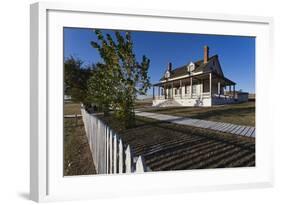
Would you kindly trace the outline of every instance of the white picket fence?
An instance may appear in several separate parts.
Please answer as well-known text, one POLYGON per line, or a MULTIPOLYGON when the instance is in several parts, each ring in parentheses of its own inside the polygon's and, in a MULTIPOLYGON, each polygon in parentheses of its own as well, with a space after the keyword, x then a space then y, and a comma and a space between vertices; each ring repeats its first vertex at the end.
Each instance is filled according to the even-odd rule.
POLYGON ((111 128, 102 121, 94 114, 90 114, 83 108, 81 108, 82 118, 84 123, 85 129, 92 155, 95 167, 98 174, 108 174, 125 173, 144 172, 148 171, 148 167, 145 164, 144 160, 142 156, 134 157, 128 144, 125 150, 124 145, 120 137, 117 136, 111 128))

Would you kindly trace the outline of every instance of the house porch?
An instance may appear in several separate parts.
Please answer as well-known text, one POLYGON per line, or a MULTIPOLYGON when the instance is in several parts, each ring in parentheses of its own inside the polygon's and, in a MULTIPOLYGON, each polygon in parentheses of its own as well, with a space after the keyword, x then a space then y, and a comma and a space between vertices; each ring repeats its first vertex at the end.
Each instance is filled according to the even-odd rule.
POLYGON ((157 106, 164 105, 166 101, 174 101, 183 106, 210 106, 216 104, 220 104, 233 103, 235 100, 235 83, 231 81, 224 77, 218 75, 214 73, 204 73, 206 74, 188 76, 188 77, 175 80, 168 80, 153 85, 153 106, 157 106), (226 93, 228 87, 229 91, 226 93))

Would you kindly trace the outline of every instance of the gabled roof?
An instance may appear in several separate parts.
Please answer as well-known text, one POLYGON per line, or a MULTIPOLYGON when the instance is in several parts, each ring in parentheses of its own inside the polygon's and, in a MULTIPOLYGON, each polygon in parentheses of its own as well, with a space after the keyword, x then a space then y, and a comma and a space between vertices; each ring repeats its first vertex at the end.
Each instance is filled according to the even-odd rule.
MULTIPOLYGON (((223 78, 223 74, 220 67, 218 59, 218 55, 213 55, 215 56, 210 57, 207 63, 204 63, 203 60, 200 60, 194 63, 195 65, 195 69, 191 72, 193 73, 202 72, 204 73, 212 72, 214 71, 210 69, 213 67, 208 65, 214 61, 217 61, 218 65, 218 66, 220 70, 219 74, 221 74, 223 78)), ((186 65, 173 69, 170 73, 170 79, 173 78, 180 77, 188 74, 187 67, 190 64, 186 64, 186 65)), ((160 80, 160 81, 165 80, 165 73, 160 80)))

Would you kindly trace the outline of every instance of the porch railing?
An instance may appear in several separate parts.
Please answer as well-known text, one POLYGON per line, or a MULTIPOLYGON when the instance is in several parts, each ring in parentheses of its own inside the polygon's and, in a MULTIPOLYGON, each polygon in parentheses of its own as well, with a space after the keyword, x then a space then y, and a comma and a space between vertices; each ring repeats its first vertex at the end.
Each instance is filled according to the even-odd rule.
POLYGON ((158 100, 173 99, 189 99, 206 98, 210 98, 210 93, 208 92, 204 92, 201 94, 194 93, 191 95, 190 93, 186 93, 181 95, 182 94, 176 94, 172 96, 163 96, 165 95, 158 96, 154 96, 154 100, 158 100))

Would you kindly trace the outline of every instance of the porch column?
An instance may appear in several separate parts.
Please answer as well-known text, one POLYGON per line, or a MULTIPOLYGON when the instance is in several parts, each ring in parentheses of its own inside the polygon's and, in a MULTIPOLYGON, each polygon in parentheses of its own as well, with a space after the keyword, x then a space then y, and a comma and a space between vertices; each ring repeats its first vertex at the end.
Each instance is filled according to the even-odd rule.
POLYGON ((174 94, 173 81, 172 84, 172 100, 174 95, 174 94))
POLYGON ((180 96, 182 99, 182 81, 180 79, 180 96))
POLYGON ((221 92, 220 81, 218 83, 218 94, 220 97, 221 92))
POLYGON ((212 97, 212 73, 210 73, 209 76, 209 87, 210 97, 212 97))
POLYGON ((154 85, 153 87, 153 101, 155 98, 155 94, 154 91, 155 93, 154 89, 154 85))
POLYGON ((231 97, 232 96, 232 92, 231 85, 229 85, 229 96, 231 97))
POLYGON ((164 90, 165 99, 167 99, 167 85, 166 87, 165 85, 164 90))
POLYGON ((235 83, 233 86, 233 97, 235 100, 235 83))
POLYGON ((190 98, 192 98, 192 85, 193 87, 192 76, 190 79, 190 98))
POLYGON ((159 99, 161 95, 160 90, 160 86, 158 86, 158 97, 159 99))
POLYGON ((164 83, 162 90, 163 89, 164 100, 165 98, 166 100, 166 92, 165 85, 164 83))
POLYGON ((201 86, 200 95, 202 99, 203 97, 203 92, 204 80, 202 78, 201 82, 201 86))

